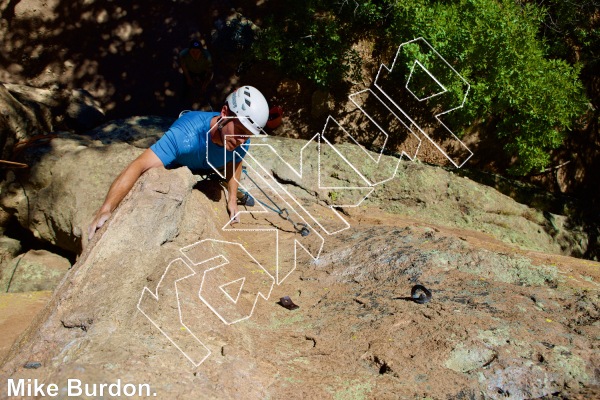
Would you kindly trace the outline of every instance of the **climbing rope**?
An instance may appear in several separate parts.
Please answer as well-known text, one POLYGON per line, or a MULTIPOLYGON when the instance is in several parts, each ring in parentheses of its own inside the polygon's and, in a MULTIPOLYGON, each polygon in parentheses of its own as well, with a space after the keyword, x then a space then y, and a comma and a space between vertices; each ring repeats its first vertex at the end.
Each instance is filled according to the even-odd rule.
POLYGON ((246 200, 244 201, 246 202, 250 199, 256 200, 261 204, 267 208, 278 214, 282 219, 289 221, 298 232, 304 237, 308 236, 310 232, 307 224, 293 221, 289 214, 288 208, 280 208, 274 200, 253 180, 247 172, 245 168, 243 168, 243 172, 250 180, 262 193, 269 201, 272 205, 272 206, 258 199, 253 198, 249 193, 241 189, 237 189, 243 193, 246 200))

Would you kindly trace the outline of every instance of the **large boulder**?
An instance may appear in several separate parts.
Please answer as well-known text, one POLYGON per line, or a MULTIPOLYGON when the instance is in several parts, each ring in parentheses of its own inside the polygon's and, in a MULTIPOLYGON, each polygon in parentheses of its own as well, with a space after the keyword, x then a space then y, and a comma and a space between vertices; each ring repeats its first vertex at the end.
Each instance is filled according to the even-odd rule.
POLYGON ((305 141, 274 137, 267 140, 256 139, 253 144, 270 144, 282 157, 275 157, 270 148, 263 146, 254 147, 253 154, 264 167, 289 186, 289 190, 298 196, 314 201, 314 197, 333 206, 351 204, 342 208, 346 214, 360 213, 361 207, 354 206, 362 196, 367 196, 360 206, 369 206, 384 210, 394 215, 414 218, 426 222, 457 228, 475 230, 492 236, 507 243, 516 244, 523 249, 582 257, 593 243, 593 235, 588 233, 584 224, 571 216, 554 214, 526 206, 490 187, 486 186, 442 168, 383 155, 377 163, 378 154, 365 151, 353 144, 335 144, 335 150, 322 141, 318 150, 316 141, 308 145, 305 141), (358 195, 354 188, 366 186, 364 177, 374 184, 372 192, 362 191, 358 195), (304 156, 301 163, 299 154, 302 150, 304 156), (302 177, 292 169, 303 172, 302 177), (320 164, 317 154, 321 151, 320 164))
POLYGON ((10 214, 1 208, 0 209, 0 235, 3 235, 6 229, 6 228, 10 223, 10 214))
MULTIPOLYGON (((291 192, 308 203, 320 202, 341 207, 348 214, 360 211, 360 207, 342 207, 349 204, 355 204, 371 190, 356 170, 378 183, 362 205, 371 205, 395 214, 456 228, 476 230, 529 250, 579 256, 586 254, 590 240, 584 228, 569 217, 540 211, 518 203, 493 189, 452 173, 444 169, 385 156, 376 165, 357 145, 337 144, 336 151, 322 143, 320 164, 317 143, 284 138, 254 138, 251 153, 258 163, 288 185, 291 192), (335 152, 340 151, 353 165, 347 163, 335 152), (281 157, 275 156, 270 147, 275 148, 281 157), (354 186, 370 190, 351 190, 354 186), (299 176, 294 170, 299 171, 301 165, 303 174, 299 176), (304 159, 300 164, 301 151, 304 159)), ((32 231, 35 236, 73 252, 81 252, 84 233, 94 213, 100 206, 112 181, 127 164, 159 138, 173 120, 154 117, 134 117, 126 120, 112 121, 84 135, 61 134, 48 145, 31 150, 27 155, 32 167, 29 171, 17 173, 3 185, 0 206, 18 219, 22 226, 32 231)))
POLYGON ((17 256, 21 250, 21 246, 20 242, 16 239, 11 238, 3 236, 0 236, 0 269, 4 263, 8 262, 17 256))
POLYGON ((69 261, 63 257, 45 250, 31 250, 26 253, 18 256, 10 262, 3 265, 0 270, 0 291, 5 292, 12 292, 47 291, 55 288, 71 265, 69 261))
POLYGON ((27 152, 33 166, 26 176, 16 176, 3 188, 2 206, 37 236, 82 254, 56 289, 50 304, 15 344, 0 371, 0 379, 34 379, 66 389, 69 378, 89 384, 142 385, 159 398, 240 398, 284 398, 363 397, 384 398, 390 394, 409 397, 499 397, 509 392, 516 397, 560 395, 573 397, 600 383, 597 373, 600 361, 594 342, 597 335, 599 264, 555 255, 575 251, 559 239, 576 237, 561 225, 567 218, 535 211, 483 186, 439 168, 384 157, 377 166, 355 146, 339 144, 336 151, 322 143, 320 164, 318 143, 276 138, 253 138, 254 147, 245 162, 249 173, 280 206, 287 202, 289 217, 281 218, 268 209, 274 205, 245 177, 241 185, 265 204, 246 209, 241 223, 229 230, 222 186, 213 178, 200 181, 186 169, 152 169, 145 174, 89 244, 84 231, 115 175, 159 136, 171 120, 136 118, 109 123, 85 136, 61 135, 48 145, 27 152), (409 289, 417 282, 433 290, 433 301, 422 305, 412 301, 409 289), (275 301, 289 295, 301 308, 290 312, 275 301), (301 236, 289 219, 309 224, 309 235, 301 236), (34 371, 22 367, 31 361, 42 365, 34 371), (365 177, 382 184, 365 188, 365 177), (343 215, 348 221, 341 229, 338 217, 343 215), (278 184, 286 192, 271 193, 278 184), (350 167, 341 155, 355 162, 350 167))
POLYGON ((330 236, 314 226, 307 238, 293 232, 288 222, 256 206, 254 214, 242 216, 241 229, 223 230, 228 218, 219 183, 210 179, 198 183, 186 168, 172 170, 154 169, 145 174, 90 243, 55 292, 49 305, 12 349, 0 371, 0 379, 38 379, 40 383, 55 383, 64 394, 71 378, 88 385, 112 384, 114 390, 142 390, 141 396, 184 399, 207 398, 388 398, 479 398, 563 396, 570 399, 585 392, 589 399, 600 394, 590 388, 599 384, 600 357, 595 347, 597 338, 599 264, 550 254, 530 253, 472 232, 412 220, 370 205, 349 218, 350 228, 330 236), (317 259, 306 257, 300 247, 291 247, 279 254, 284 261, 297 254, 297 266, 283 279, 262 256, 290 236, 304 246, 319 235, 325 238, 325 248, 317 259), (432 289, 432 301, 421 305, 413 301, 410 292, 414 282, 432 289), (277 238, 268 231, 243 230, 263 217, 280 228, 277 238), (276 301, 287 295, 301 308, 289 311, 276 301), (34 362, 41 366, 33 371, 23 366, 34 362))
POLYGON ((0 205, 6 211, 15 217, 24 228, 31 230, 35 237, 51 243, 71 252, 80 253, 87 228, 95 212, 101 205, 110 185, 119 173, 161 135, 173 120, 148 117, 134 117, 127 120, 108 123, 84 136, 66 133, 60 134, 48 144, 30 149, 25 155, 25 160, 33 166, 27 170, 14 170, 0 189, 3 194, 0 205))

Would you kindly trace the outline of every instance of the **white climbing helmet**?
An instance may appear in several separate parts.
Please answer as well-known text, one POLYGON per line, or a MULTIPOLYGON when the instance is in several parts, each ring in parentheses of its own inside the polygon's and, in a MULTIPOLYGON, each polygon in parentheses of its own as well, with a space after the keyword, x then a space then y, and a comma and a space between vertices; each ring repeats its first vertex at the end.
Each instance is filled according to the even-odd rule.
POLYGON ((261 92, 253 86, 243 86, 234 91, 227 97, 226 101, 230 110, 237 116, 242 124, 254 135, 259 135, 269 119, 269 109, 267 101, 261 92))

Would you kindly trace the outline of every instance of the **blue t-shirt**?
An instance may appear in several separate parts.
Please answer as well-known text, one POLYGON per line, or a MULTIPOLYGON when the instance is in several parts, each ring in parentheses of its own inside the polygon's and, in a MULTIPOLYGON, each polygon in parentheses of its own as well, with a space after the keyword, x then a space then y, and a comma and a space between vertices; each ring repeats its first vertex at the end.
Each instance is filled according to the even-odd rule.
POLYGON ((174 168, 186 165, 190 170, 212 170, 211 164, 216 168, 220 168, 233 160, 234 151, 238 153, 241 157, 245 156, 249 146, 250 139, 233 151, 226 151, 224 147, 219 146, 213 143, 209 136, 210 122, 213 117, 218 116, 219 112, 208 112, 190 111, 178 118, 164 135, 150 148, 159 158, 166 168, 174 168))

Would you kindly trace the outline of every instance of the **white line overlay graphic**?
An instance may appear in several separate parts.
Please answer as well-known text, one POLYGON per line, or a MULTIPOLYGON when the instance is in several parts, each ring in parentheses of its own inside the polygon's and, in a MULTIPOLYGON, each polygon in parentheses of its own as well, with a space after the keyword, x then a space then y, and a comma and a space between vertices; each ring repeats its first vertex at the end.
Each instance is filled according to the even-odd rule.
MULTIPOLYGON (((326 237, 348 229, 350 225, 336 207, 357 207, 380 185, 394 178, 403 158, 415 160, 421 147, 421 137, 429 140, 455 167, 460 168, 473 154, 441 120, 444 115, 464 106, 470 85, 424 38, 417 38, 399 46, 391 66, 381 65, 374 82, 374 90, 366 89, 349 95, 349 99, 371 126, 369 132, 376 135, 372 143, 378 143, 379 152, 374 152, 360 144, 361 131, 344 128, 335 118, 329 116, 321 132, 316 134, 295 156, 285 158, 276 149, 275 138, 263 134, 253 137, 249 147, 257 150, 243 156, 235 152, 233 161, 244 161, 247 178, 238 183, 243 190, 258 201, 252 211, 242 209, 236 216, 241 222, 232 226, 230 221, 222 229, 253 237, 257 235, 274 236, 273 248, 276 265, 265 267, 242 243, 213 239, 205 239, 180 249, 182 255, 169 263, 155 289, 143 288, 137 307, 166 338, 196 367, 202 364, 212 352, 186 324, 186 310, 202 307, 214 314, 223 324, 230 325, 249 319, 253 314, 260 299, 268 300, 275 284, 280 285, 296 270, 299 255, 304 254, 315 260, 321 255, 326 237), (273 164, 274 159, 298 185, 329 200, 329 205, 307 204, 293 194, 266 166, 273 164), (401 157, 382 157, 394 133, 383 127, 392 124, 402 131, 407 144, 393 150, 401 157), (420 126, 420 114, 410 114, 424 108, 437 110, 432 116, 437 122, 439 130, 434 132, 431 125, 420 126), (323 158, 335 159, 336 171, 321 170, 323 158), (351 177, 345 184, 332 180, 342 169, 351 177), (406 107, 400 99, 412 98, 417 106, 406 107), (389 82, 390 76, 404 80, 403 86, 389 82), (336 137, 346 138, 347 145, 337 144, 336 137), (367 106, 375 109, 376 113, 367 112, 367 106), (440 111, 440 104, 451 106, 440 111), (307 230, 300 233, 299 225, 307 230), (388 122, 380 120, 383 114, 388 122), (432 103, 438 100, 446 103, 432 103)), ((209 162, 215 173, 224 178, 225 174, 209 162)))

